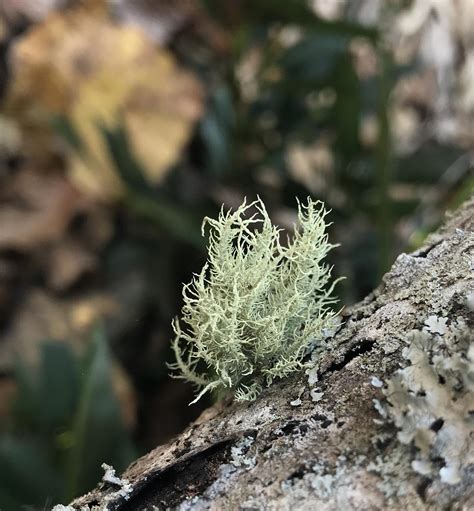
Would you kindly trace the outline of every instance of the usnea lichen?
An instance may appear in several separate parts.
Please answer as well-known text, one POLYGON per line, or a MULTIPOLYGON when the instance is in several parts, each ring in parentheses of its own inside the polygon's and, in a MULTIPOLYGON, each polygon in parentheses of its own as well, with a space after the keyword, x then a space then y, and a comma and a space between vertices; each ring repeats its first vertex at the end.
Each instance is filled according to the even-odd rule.
POLYGON ((331 285, 331 268, 323 262, 327 254, 333 247, 327 240, 325 217, 327 213, 322 203, 309 200, 306 205, 298 204, 298 227, 291 241, 281 245, 281 229, 273 225, 262 201, 259 199, 250 204, 243 203, 237 210, 226 212, 222 209, 218 219, 204 218, 202 229, 209 227, 208 260, 202 270, 183 290, 182 324, 176 319, 173 324, 176 336, 173 343, 176 360, 170 367, 176 371, 175 376, 193 382, 200 390, 194 402, 208 391, 232 390, 237 401, 253 400, 264 386, 270 385, 275 378, 282 378, 303 366, 302 358, 312 344, 323 337, 323 329, 331 327, 335 315, 330 305, 336 301, 332 296, 335 281, 331 285), (249 216, 250 211, 257 212, 249 216))

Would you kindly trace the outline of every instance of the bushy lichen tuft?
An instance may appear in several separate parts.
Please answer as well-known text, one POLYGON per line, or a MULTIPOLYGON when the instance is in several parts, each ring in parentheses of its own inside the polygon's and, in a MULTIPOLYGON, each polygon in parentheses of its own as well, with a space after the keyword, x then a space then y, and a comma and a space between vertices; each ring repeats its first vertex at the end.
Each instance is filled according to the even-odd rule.
POLYGON ((312 344, 323 337, 323 329, 331 326, 335 314, 330 306, 337 301, 331 296, 335 282, 330 284, 331 268, 322 262, 333 246, 328 242, 325 218, 326 212, 322 203, 309 200, 306 205, 298 204, 299 224, 292 240, 283 245, 280 243, 281 229, 272 224, 262 200, 247 205, 245 201, 237 210, 226 212, 222 209, 218 219, 204 218, 202 229, 209 225, 208 261, 198 275, 183 288, 182 326, 177 319, 173 324, 176 335, 173 344, 176 360, 170 367, 178 372, 175 376, 192 382, 201 390, 193 403, 208 391, 232 390, 237 401, 253 400, 264 386, 270 385, 275 378, 282 378, 303 366, 302 358, 312 344), (249 210, 257 211, 249 217, 249 210))

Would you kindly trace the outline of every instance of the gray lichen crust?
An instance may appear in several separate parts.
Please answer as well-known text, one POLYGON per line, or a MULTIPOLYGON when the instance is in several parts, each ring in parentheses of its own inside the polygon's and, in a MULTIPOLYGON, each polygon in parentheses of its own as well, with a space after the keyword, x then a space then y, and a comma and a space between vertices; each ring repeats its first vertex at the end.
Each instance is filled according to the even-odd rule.
POLYGON ((331 270, 323 261, 332 246, 327 239, 325 218, 326 212, 321 202, 308 201, 306 205, 297 204, 299 225, 292 240, 283 246, 280 242, 281 229, 272 224, 262 201, 258 200, 248 205, 244 202, 236 211, 220 212, 218 219, 204 219, 203 230, 207 224, 210 229, 208 253, 209 259, 199 275, 183 289, 184 306, 182 312, 183 328, 178 321, 173 322, 176 335, 173 346, 177 362, 170 367, 177 370, 178 376, 191 382, 201 389, 195 402, 206 392, 213 390, 232 390, 237 401, 252 400, 276 378, 282 378, 303 367, 302 358, 312 344, 323 337, 323 329, 331 326, 335 313, 330 307, 335 301, 331 296, 334 284, 328 286, 331 270), (249 210, 257 211, 254 215, 248 216, 249 210))
POLYGON ((432 476, 438 471, 442 482, 453 484, 461 483, 463 473, 474 461, 474 335, 461 318, 446 325, 447 319, 431 315, 426 322, 424 330, 415 330, 407 337, 408 345, 401 353, 408 365, 395 373, 387 382, 387 387, 384 391, 390 405, 385 408, 399 430, 397 437, 404 444, 414 444, 419 451, 411 466, 419 473, 426 476, 432 476))

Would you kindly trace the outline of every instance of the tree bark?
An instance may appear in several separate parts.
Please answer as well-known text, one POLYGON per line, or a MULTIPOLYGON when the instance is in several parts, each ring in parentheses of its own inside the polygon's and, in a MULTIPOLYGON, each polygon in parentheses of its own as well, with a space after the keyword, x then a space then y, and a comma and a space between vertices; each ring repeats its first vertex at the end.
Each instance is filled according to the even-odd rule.
MULTIPOLYGON (((448 323, 462 318, 472 333, 474 318, 467 298, 474 288, 474 198, 452 215, 438 232, 430 236, 423 248, 409 255, 401 254, 376 290, 360 303, 343 313, 341 326, 317 358, 317 382, 310 388, 307 374, 301 373, 272 385, 252 403, 239 404, 228 401, 218 403, 203 413, 200 418, 172 442, 157 448, 131 465, 122 476, 130 481, 130 492, 117 492, 117 487, 106 483, 71 504, 74 509, 91 506, 118 511, 160 509, 203 510, 240 510, 427 509, 474 509, 473 466, 465 467, 459 484, 444 484, 437 474, 421 475, 414 471, 411 464, 416 455, 416 447, 399 442, 395 425, 380 415, 373 404, 387 402, 381 386, 401 366, 408 365, 401 352, 407 345, 407 335, 412 329, 422 330, 424 321, 432 314, 448 318, 448 323)), ((474 442, 471 424, 469 449, 474 442)))

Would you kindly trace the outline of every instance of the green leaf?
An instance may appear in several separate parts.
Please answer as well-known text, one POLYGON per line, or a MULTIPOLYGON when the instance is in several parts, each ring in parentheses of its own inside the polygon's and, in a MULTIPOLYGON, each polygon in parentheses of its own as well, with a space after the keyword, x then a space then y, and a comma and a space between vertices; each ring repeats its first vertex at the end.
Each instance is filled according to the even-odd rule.
POLYGON ((53 343, 46 343, 42 345, 42 358, 40 378, 38 388, 38 395, 42 410, 43 423, 45 428, 49 428, 65 426, 76 408, 78 389, 78 382, 77 363, 74 357, 70 346, 64 343, 58 342, 53 343))
POLYGON ((104 137, 109 151, 114 163, 115 169, 127 187, 132 190, 140 192, 150 192, 150 187, 144 177, 145 173, 143 168, 134 155, 129 142, 129 138, 127 132, 123 123, 113 130, 102 127, 101 131, 104 137))
POLYGON ((156 193, 145 180, 143 169, 136 159, 130 146, 126 129, 122 126, 114 130, 103 129, 102 131, 117 171, 127 187, 124 204, 137 214, 157 224, 163 229, 179 240, 192 244, 201 249, 203 245, 199 223, 181 207, 168 200, 161 194, 156 193))
POLYGON ((40 409, 41 407, 37 382, 38 377, 37 372, 32 370, 24 364, 22 360, 18 359, 15 365, 15 378, 18 390, 16 398, 12 405, 14 423, 22 428, 27 430, 39 428, 41 423, 40 419, 41 413, 40 409))
POLYGON ((337 59, 334 74, 334 86, 336 93, 336 99, 334 107, 334 122, 337 135, 336 144, 337 148, 342 155, 346 162, 354 158, 359 152, 359 124, 361 108, 360 83, 353 67, 351 59, 346 52, 337 59))
POLYGON ((111 362, 106 340, 102 328, 97 328, 85 359, 82 372, 81 392, 80 401, 72 431, 73 439, 73 445, 68 462, 69 467, 66 497, 70 498, 93 487, 100 480, 102 473, 101 464, 105 462, 112 465, 119 471, 125 468, 133 458, 134 453, 129 439, 122 425, 119 406, 116 398, 113 392, 111 378, 111 362))
POLYGON ((97 330, 83 361, 79 362, 68 345, 63 342, 49 342, 42 345, 40 365, 34 370, 22 363, 17 363, 16 377, 18 392, 13 408, 15 429, 11 432, 3 431, 0 437, 0 509, 20 509, 22 505, 43 506, 47 502, 62 500, 67 502, 79 494, 88 491, 98 483, 102 476, 101 464, 105 462, 122 471, 134 457, 131 442, 122 424, 119 404, 112 387, 110 357, 102 330, 97 330))
POLYGON ((204 241, 201 235, 199 223, 196 220, 196 216, 186 210, 178 204, 175 204, 163 197, 154 198, 136 193, 129 193, 126 198, 126 205, 135 213, 157 224, 164 230, 168 232, 173 238, 192 245, 201 250, 204 246, 204 241))
POLYGON ((81 153, 83 149, 83 145, 81 139, 70 120, 65 116, 60 115, 52 116, 51 122, 53 127, 56 131, 66 142, 72 148, 78 152, 81 153))
POLYGON ((44 446, 38 439, 30 438, 19 438, 4 434, 0 439, 0 465, 1 469, 0 508, 4 510, 15 509, 15 503, 18 509, 24 509, 24 505, 43 505, 48 498, 56 499, 60 497, 63 484, 62 476, 53 467, 51 458, 45 450, 44 446))
POLYGON ((256 22, 264 24, 281 23, 290 23, 299 25, 308 29, 312 29, 321 32, 333 34, 345 35, 353 37, 358 36, 366 37, 374 41, 378 39, 378 32, 376 28, 363 26, 349 21, 343 20, 332 21, 319 18, 309 6, 307 0, 275 0, 271 1, 265 0, 244 0, 239 6, 239 10, 243 19, 249 22, 256 22))
POLYGON ((207 168, 215 175, 221 175, 227 170, 231 157, 231 149, 232 131, 235 123, 232 99, 229 89, 225 86, 221 86, 216 89, 210 98, 208 110, 206 115, 202 120, 199 126, 199 130, 205 146, 207 155, 207 168))
POLYGON ((281 65, 290 79, 302 80, 310 82, 316 82, 320 83, 328 80, 338 57, 345 53, 349 42, 349 38, 342 36, 330 34, 311 33, 298 43, 288 49, 281 60, 281 65))

